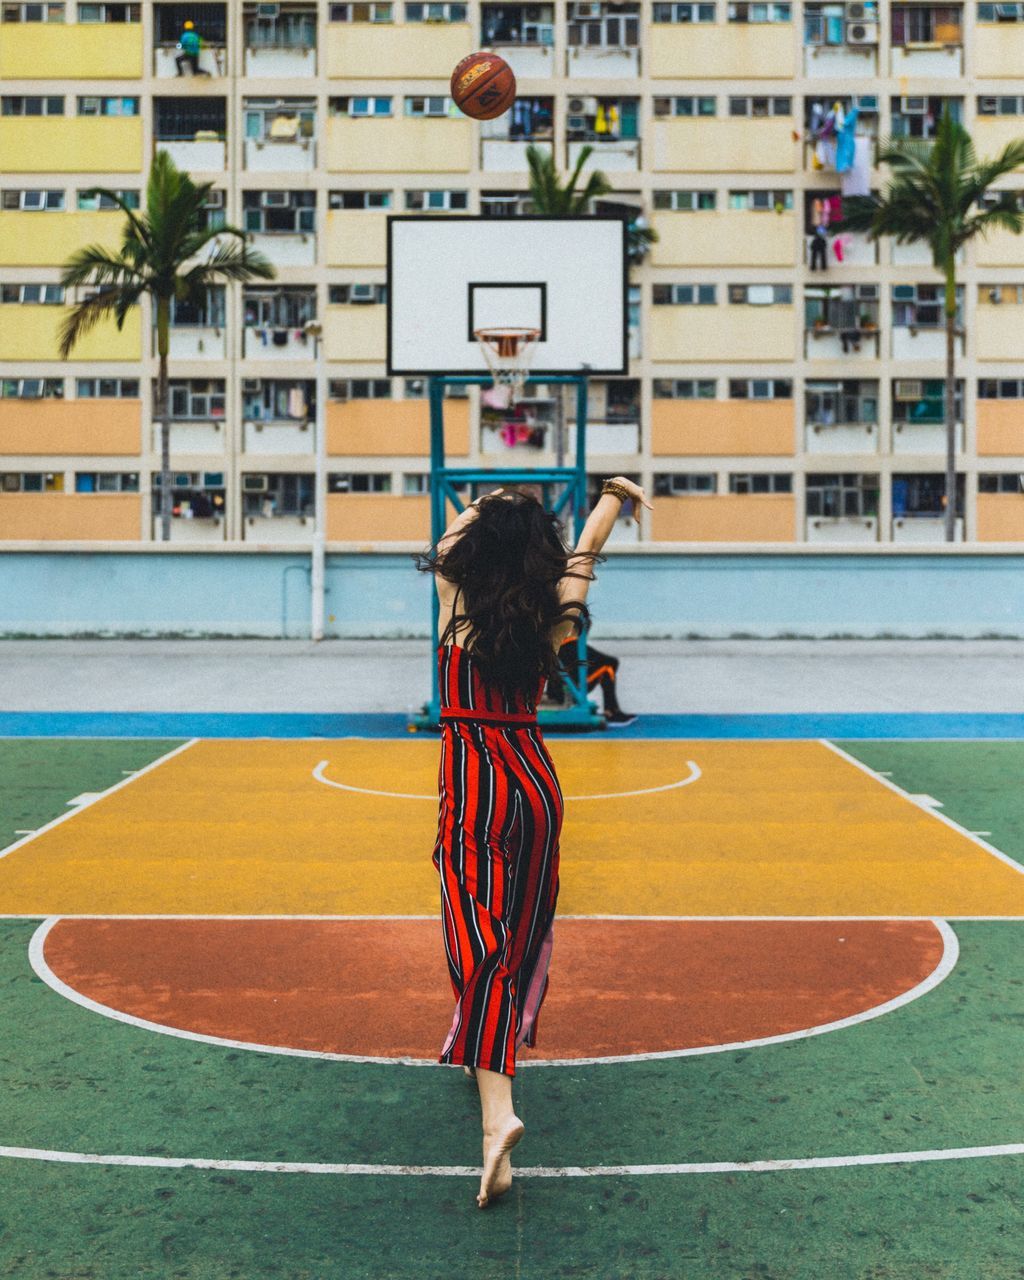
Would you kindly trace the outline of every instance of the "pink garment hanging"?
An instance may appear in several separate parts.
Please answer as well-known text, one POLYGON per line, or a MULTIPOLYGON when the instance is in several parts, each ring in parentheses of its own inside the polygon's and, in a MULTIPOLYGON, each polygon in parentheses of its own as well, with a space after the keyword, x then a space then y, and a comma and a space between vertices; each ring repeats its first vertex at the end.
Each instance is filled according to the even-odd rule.
POLYGON ((836 236, 833 240, 832 245, 835 256, 838 262, 842 264, 844 257, 843 237, 836 236))

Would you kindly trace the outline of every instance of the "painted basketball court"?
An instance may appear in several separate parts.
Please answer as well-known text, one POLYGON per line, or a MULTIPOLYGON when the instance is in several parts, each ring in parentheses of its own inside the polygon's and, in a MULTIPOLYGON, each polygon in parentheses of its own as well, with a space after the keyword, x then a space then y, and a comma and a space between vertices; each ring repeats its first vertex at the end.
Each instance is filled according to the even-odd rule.
POLYGON ((460 1073, 433 1065, 452 1012, 429 855, 436 811, 437 740, 411 736, 382 739, 6 740, 0 746, 7 847, 0 859, 0 962, 10 1038, 2 1060, 4 1263, 11 1275, 384 1277, 585 1274, 599 1276, 1014 1276, 1024 1122, 1019 1083, 1024 827, 1020 743, 549 739, 568 802, 551 984, 535 1053, 526 1053, 514 1088, 527 1128, 513 1193, 486 1215, 472 1210, 478 1147, 475 1089, 460 1073))

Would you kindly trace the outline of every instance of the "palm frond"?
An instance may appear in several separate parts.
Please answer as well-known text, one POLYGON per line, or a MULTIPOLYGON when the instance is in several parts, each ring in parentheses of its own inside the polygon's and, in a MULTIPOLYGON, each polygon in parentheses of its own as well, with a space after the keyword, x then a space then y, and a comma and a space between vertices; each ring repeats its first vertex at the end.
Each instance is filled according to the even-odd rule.
POLYGON ((245 243, 230 242, 216 244, 209 256, 178 276, 180 295, 196 301, 211 287, 231 281, 244 282, 254 279, 272 279, 276 276, 275 267, 262 255, 249 250, 245 243))
POLYGON ((78 250, 68 261, 62 270, 61 281, 65 288, 72 288, 86 284, 104 287, 132 287, 141 282, 143 277, 133 262, 126 260, 123 255, 112 252, 104 246, 93 244, 78 250))
POLYGON ((119 191, 102 187, 92 187, 81 193, 85 197, 101 196, 110 201, 126 215, 127 221, 123 230, 123 243, 133 238, 148 247, 151 242, 149 229, 143 217, 140 216, 136 209, 129 205, 119 191))
POLYGON ((125 293, 120 289, 111 286, 72 306, 59 328, 59 351, 61 359, 66 360, 80 339, 93 329, 100 321, 113 314, 119 329, 123 326, 124 320, 131 303, 125 303, 125 293))

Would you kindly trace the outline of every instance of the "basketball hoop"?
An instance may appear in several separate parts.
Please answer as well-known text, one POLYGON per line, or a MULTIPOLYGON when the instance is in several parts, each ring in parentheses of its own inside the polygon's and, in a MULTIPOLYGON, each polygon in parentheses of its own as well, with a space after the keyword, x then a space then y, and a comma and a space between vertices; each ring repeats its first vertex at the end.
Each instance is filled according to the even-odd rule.
POLYGON ((518 400, 529 375, 529 369, 541 335, 540 329, 517 327, 478 328, 474 333, 493 379, 494 399, 501 401, 492 407, 508 408, 518 400))

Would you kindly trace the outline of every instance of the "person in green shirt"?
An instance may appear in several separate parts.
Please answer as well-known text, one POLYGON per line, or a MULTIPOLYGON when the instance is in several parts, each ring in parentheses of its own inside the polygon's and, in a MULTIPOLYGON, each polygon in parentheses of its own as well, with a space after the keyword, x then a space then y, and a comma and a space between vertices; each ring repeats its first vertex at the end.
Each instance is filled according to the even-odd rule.
POLYGON ((189 64, 193 75, 210 75, 200 68, 199 59, 201 44, 201 39, 191 20, 186 20, 177 47, 180 51, 175 58, 178 77, 183 74, 183 64, 189 64))

